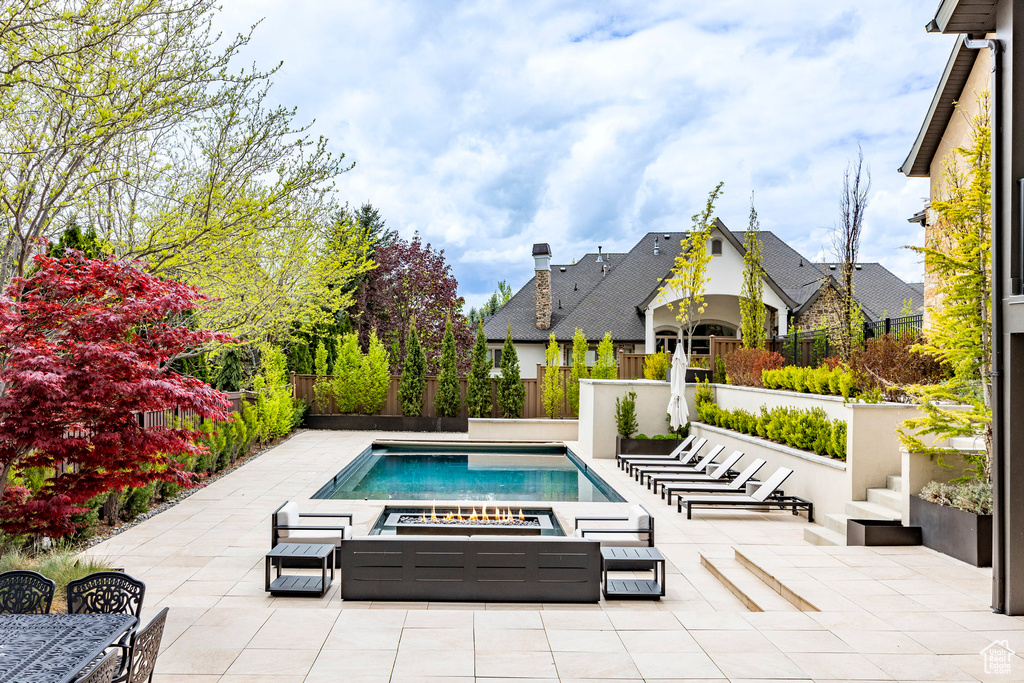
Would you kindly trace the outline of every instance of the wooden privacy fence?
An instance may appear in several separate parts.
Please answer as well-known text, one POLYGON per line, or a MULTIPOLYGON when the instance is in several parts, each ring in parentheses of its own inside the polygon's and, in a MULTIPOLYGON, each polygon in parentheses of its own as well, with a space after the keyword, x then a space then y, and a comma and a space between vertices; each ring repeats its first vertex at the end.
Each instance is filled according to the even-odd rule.
MULTIPOLYGON (((326 412, 321 413, 316 406, 314 388, 317 376, 293 374, 292 379, 294 396, 305 401, 311 405, 314 414, 339 414, 333 398, 328 398, 326 412)), ((542 379, 521 379, 525 392, 522 418, 545 418, 542 390, 542 379)), ((389 384, 388 393, 383 408, 374 414, 388 416, 399 416, 403 413, 397 396, 401 377, 391 376, 389 384)), ((434 398, 437 392, 437 376, 427 376, 424 396, 423 417, 437 417, 434 405, 434 398)), ((492 410, 490 417, 499 419, 501 415, 497 399, 497 378, 491 377, 492 410)), ((468 384, 467 378, 459 378, 461 406, 459 417, 468 417, 468 411, 465 403, 468 384)), ((563 401, 559 417, 564 418, 576 418, 569 409, 567 397, 563 401)), ((570 367, 561 367, 561 383, 564 390, 568 382, 570 367)), ((538 365, 538 376, 543 378, 544 366, 538 365)), ((332 375, 324 378, 333 379, 332 375)))
MULTIPOLYGON (((191 410, 172 409, 165 411, 149 411, 139 414, 140 421, 142 428, 149 428, 158 426, 169 427, 188 419, 194 419, 198 416, 191 410)), ((225 392, 231 405, 227 410, 229 414, 233 412, 241 412, 244 402, 255 400, 256 393, 244 392, 225 392)))

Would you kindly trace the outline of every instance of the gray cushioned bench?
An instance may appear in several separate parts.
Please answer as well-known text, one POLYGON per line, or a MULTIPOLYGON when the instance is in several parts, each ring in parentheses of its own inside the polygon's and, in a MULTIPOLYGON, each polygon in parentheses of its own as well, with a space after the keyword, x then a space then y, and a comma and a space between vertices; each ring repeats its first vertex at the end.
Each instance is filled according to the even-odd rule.
POLYGON ((584 538, 533 536, 479 536, 372 536, 345 540, 341 546, 341 596, 346 600, 529 602, 598 602, 601 596, 600 542, 584 538))

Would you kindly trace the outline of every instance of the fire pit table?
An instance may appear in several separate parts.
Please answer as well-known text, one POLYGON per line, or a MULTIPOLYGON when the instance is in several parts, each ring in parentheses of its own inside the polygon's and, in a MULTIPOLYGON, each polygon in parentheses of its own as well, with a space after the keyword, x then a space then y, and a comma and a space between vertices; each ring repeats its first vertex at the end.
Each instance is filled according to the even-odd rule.
POLYGON ((396 535, 466 536, 479 535, 511 535, 520 536, 541 535, 553 529, 550 512, 537 513, 490 506, 460 508, 425 509, 421 512, 389 512, 384 523, 386 527, 394 527, 396 535))

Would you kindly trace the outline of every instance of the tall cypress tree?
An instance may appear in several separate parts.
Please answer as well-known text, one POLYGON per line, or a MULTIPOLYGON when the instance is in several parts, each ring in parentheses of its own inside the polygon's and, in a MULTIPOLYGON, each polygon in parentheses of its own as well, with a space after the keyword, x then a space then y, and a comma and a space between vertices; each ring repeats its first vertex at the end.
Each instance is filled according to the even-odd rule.
POLYGON ((422 414, 424 393, 426 381, 426 359, 420 343, 415 324, 411 324, 406 344, 406 354, 401 375, 399 391, 399 400, 404 416, 418 417, 422 414))
POLYGON ((486 340, 480 321, 478 328, 476 339, 473 349, 470 373, 468 380, 467 403, 469 417, 476 418, 490 417, 492 409, 492 383, 490 375, 490 365, 486 340))
POLYGON ((213 387, 221 391, 240 391, 244 383, 244 374, 240 355, 235 347, 228 347, 221 355, 221 362, 212 379, 213 387))
POLYGON ((765 320, 766 314, 763 299, 763 290, 762 247, 758 236, 759 224, 752 193, 748 228, 745 234, 744 274, 740 301, 741 323, 741 335, 744 348, 765 348, 766 340, 765 320))
POLYGON ((503 418, 521 418, 525 397, 525 389, 521 380, 518 357, 511 338, 510 326, 507 331, 502 353, 501 366, 501 377, 498 383, 498 400, 501 412, 503 418))
POLYGON ((461 409, 460 391, 456 363, 456 352, 454 336, 452 332, 450 317, 446 323, 445 332, 442 343, 442 352, 439 365, 438 386, 434 401, 435 410, 438 417, 457 417, 461 409))

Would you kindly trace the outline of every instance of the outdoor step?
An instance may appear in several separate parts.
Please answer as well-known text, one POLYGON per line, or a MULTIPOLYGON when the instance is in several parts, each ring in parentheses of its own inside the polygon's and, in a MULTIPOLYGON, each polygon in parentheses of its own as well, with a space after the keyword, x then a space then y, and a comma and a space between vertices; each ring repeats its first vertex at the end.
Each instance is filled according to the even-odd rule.
MULTIPOLYGON (((734 547, 734 556, 737 561, 772 590, 779 594, 799 611, 812 612, 822 611, 815 604, 816 600, 811 600, 787 584, 785 574, 794 569, 790 566, 774 569, 749 551, 734 547)), ((817 524, 805 528, 820 528, 817 524)))
POLYGON ((833 531, 841 535, 845 538, 847 527, 847 520, 851 518, 849 515, 838 513, 825 515, 822 525, 828 530, 833 531))
POLYGON ((900 519, 901 515, 899 511, 874 503, 866 501, 852 501, 846 503, 845 510, 846 514, 855 519, 865 519, 896 520, 900 519))
POLYGON ((902 505, 902 493, 886 488, 873 488, 867 490, 867 502, 874 503, 889 508, 898 514, 902 505))
POLYGON ((803 530, 804 540, 812 545, 825 546, 846 546, 846 536, 828 528, 815 524, 805 526, 803 530))
POLYGON ((736 560, 728 558, 709 558, 701 554, 701 564, 705 567, 752 612, 767 612, 796 611, 795 607, 736 560))
POLYGON ((902 477, 898 475, 890 475, 886 477, 886 488, 895 491, 902 493, 903 489, 902 482, 902 477))

